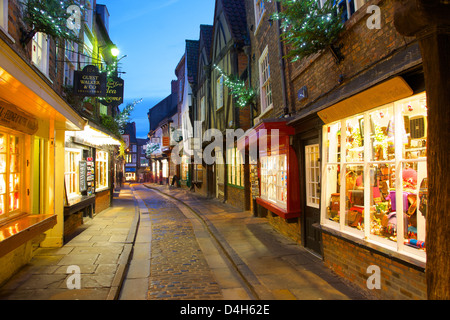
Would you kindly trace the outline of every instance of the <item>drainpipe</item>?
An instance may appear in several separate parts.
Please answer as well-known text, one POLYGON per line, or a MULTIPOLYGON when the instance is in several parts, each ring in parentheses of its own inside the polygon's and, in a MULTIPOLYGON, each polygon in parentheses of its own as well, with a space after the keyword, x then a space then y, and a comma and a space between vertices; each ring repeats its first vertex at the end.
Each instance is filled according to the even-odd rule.
MULTIPOLYGON (((245 46, 244 47, 244 51, 247 56, 248 65, 247 66, 248 79, 249 87, 250 89, 252 86, 252 80, 251 61, 251 46, 249 45, 245 46)), ((251 118, 251 127, 255 126, 254 125, 254 105, 252 102, 250 106, 251 118)))
MULTIPOLYGON (((277 28, 279 47, 279 61, 281 76, 282 95, 284 107, 284 117, 289 117, 291 112, 289 108, 289 107, 287 99, 286 80, 285 67, 285 62, 283 56, 283 44, 281 38, 281 22, 278 18, 277 21, 277 28)), ((277 13, 281 13, 281 7, 280 2, 276 2, 276 7, 277 13)))

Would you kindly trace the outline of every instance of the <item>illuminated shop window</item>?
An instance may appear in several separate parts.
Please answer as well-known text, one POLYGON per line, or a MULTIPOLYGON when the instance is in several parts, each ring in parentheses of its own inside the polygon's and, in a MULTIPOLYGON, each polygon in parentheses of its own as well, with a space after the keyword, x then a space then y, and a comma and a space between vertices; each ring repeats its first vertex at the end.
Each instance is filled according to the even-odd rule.
POLYGON ((0 132, 0 219, 6 218, 18 213, 20 213, 21 205, 22 183, 21 179, 22 165, 22 137, 0 132))
POLYGON ((80 194, 79 187, 79 164, 81 160, 81 150, 70 150, 66 149, 65 156, 65 185, 68 198, 72 198, 77 196, 80 194))
POLYGON ((96 189, 103 189, 108 187, 109 181, 109 173, 108 166, 109 156, 107 152, 103 151, 97 151, 96 154, 96 189))
POLYGON ((267 156, 261 158, 261 198, 268 201, 272 202, 281 208, 286 209, 287 207, 287 157, 286 153, 281 155, 267 156))
POLYGON ((322 223, 365 239, 369 239, 395 250, 412 253, 425 258, 425 250, 424 246, 427 200, 427 110, 426 95, 424 93, 324 126, 324 148, 325 172, 322 195, 324 202, 322 217, 322 223))
MULTIPOLYGON (((187 156, 183 155, 182 157, 181 168, 181 180, 186 181, 188 180, 189 176, 189 170, 190 158, 187 156)), ((159 171, 158 172, 159 174, 159 171)))
POLYGON ((228 164, 228 174, 227 183, 230 185, 234 185, 240 187, 244 187, 244 162, 239 151, 235 148, 233 148, 228 150, 227 160, 228 164))

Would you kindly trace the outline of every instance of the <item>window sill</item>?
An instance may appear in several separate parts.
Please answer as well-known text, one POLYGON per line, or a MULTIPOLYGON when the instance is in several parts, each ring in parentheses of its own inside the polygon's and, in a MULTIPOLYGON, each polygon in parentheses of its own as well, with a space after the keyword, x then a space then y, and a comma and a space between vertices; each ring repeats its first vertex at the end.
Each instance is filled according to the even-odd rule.
POLYGON ((272 105, 265 109, 264 112, 262 112, 259 116, 254 119, 256 124, 259 124, 264 116, 266 116, 268 113, 274 109, 273 104, 272 105))
POLYGON ((246 188, 243 186, 241 186, 230 183, 227 183, 228 186, 238 189, 244 190, 246 188))
POLYGON ((263 198, 257 197, 256 199, 257 203, 271 212, 287 220, 288 219, 299 218, 300 216, 300 210, 296 211, 289 211, 285 209, 279 207, 275 204, 265 200, 263 198))
POLYGON ((106 191, 110 189, 109 187, 102 187, 97 189, 96 188, 95 192, 98 193, 106 191))
POLYGON ((5 255, 50 229, 56 225, 57 221, 57 215, 32 215, 28 214, 7 223, 0 228, 0 257, 5 255))
POLYGON ((0 32, 7 37, 9 41, 11 41, 12 44, 15 44, 16 42, 15 40, 9 33, 6 29, 0 26, 0 32))

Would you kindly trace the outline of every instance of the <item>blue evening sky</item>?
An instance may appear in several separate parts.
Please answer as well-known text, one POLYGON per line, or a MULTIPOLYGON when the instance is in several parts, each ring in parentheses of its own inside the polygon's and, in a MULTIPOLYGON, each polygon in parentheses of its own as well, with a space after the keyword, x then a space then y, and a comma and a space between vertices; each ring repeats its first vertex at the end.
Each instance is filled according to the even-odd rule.
POLYGON ((125 89, 124 104, 120 107, 121 109, 128 103, 142 98, 143 102, 137 105, 132 115, 132 121, 136 122, 138 138, 146 138, 148 133, 148 122, 147 113, 150 108, 170 94, 171 90, 171 81, 176 79, 175 69, 185 51, 185 40, 199 40, 200 24, 207 24, 212 25, 214 12, 215 0, 121 0, 98 0, 97 3, 107 5, 110 15, 110 37, 120 50, 119 58, 128 55, 120 61, 120 70, 127 73, 121 76, 125 81, 125 89))

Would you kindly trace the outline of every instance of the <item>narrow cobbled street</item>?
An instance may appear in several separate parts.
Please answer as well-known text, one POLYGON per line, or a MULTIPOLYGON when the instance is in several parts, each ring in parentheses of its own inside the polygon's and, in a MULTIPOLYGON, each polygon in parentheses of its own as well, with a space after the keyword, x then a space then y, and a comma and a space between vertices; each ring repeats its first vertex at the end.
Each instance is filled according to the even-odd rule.
POLYGON ((244 212, 215 200, 207 200, 185 190, 168 188, 152 184, 144 185, 135 185, 131 186, 140 208, 141 220, 128 273, 125 279, 120 298, 126 300, 262 300, 365 299, 359 292, 345 283, 324 267, 322 261, 274 230, 265 219, 253 217, 250 212, 244 212), (144 270, 142 266, 147 266, 149 270, 144 270))
POLYGON ((150 195, 145 201, 149 209, 149 215, 152 222, 152 241, 151 278, 149 292, 149 299, 174 299, 178 298, 191 300, 196 299, 221 299, 220 289, 212 274, 196 239, 191 222, 183 214, 172 201, 167 200, 155 192, 150 190, 150 195))

